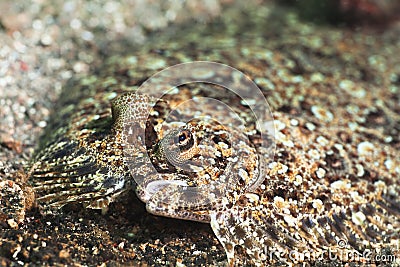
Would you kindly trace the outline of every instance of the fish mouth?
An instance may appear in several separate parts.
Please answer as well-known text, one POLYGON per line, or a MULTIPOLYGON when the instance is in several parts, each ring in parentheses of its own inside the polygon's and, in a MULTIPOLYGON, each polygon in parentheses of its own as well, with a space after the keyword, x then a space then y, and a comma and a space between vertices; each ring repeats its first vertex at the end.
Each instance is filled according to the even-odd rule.
POLYGON ((189 186, 186 181, 178 180, 155 180, 157 181, 152 181, 147 184, 141 191, 142 192, 138 192, 138 195, 141 200, 146 203, 157 193, 167 187, 174 186, 182 187, 186 187, 189 186))

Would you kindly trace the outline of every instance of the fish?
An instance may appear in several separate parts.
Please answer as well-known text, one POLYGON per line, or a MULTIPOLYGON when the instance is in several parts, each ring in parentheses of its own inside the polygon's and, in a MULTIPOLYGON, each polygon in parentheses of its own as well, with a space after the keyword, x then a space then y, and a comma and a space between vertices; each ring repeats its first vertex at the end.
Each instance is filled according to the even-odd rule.
MULTIPOLYGON (((246 36, 237 37, 240 27, 224 32, 211 29, 164 43, 162 53, 154 49, 154 44, 145 45, 133 54, 110 58, 95 74, 73 80, 66 86, 33 160, 29 181, 37 196, 37 202, 44 207, 57 209, 68 203, 79 202, 90 208, 106 210, 108 205, 128 190, 134 190, 152 214, 179 219, 210 223, 214 233, 226 252, 228 265, 232 266, 244 263, 259 266, 271 264, 292 264, 325 260, 370 262, 376 253, 384 251, 394 254, 400 243, 400 190, 398 146, 399 115, 394 93, 381 87, 386 73, 373 72, 373 66, 358 59, 361 53, 349 48, 356 56, 350 57, 334 44, 351 42, 343 35, 333 34, 325 29, 317 29, 299 41, 286 37, 265 41, 271 32, 263 32, 259 25, 252 29, 246 28, 246 36), (215 71, 211 68, 191 72, 195 80, 219 79, 242 88, 246 79, 253 81, 271 109, 271 116, 261 125, 250 104, 260 104, 260 98, 249 95, 243 97, 216 84, 182 83, 166 88, 158 85, 168 78, 156 74, 178 63, 190 64, 206 59, 221 62, 238 70, 240 75, 215 71), (323 37, 323 45, 312 46, 312 36, 323 37), (194 50, 187 47, 198 39, 194 50), (240 247, 245 253, 237 253, 240 247)), ((186 73, 177 71, 174 75, 180 79, 186 73)))

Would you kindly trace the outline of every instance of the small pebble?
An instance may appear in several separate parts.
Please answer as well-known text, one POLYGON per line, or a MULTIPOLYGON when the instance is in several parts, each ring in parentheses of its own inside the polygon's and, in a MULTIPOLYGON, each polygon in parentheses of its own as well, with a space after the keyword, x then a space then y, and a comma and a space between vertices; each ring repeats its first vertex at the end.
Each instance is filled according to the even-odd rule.
POLYGON ((357 149, 359 156, 365 156, 372 155, 374 151, 375 147, 374 146, 371 142, 365 141, 360 143, 359 144, 357 148, 357 149))
MULTIPOLYGON (((14 228, 16 226, 15 223, 20 223, 24 220, 25 214, 25 197, 23 192, 19 185, 14 182, 10 180, 6 180, 4 181, 0 181, 0 215, 4 213, 6 220, 11 219, 7 221, 10 226, 14 228)), ((1 215, 0 218, 4 218, 1 215)))

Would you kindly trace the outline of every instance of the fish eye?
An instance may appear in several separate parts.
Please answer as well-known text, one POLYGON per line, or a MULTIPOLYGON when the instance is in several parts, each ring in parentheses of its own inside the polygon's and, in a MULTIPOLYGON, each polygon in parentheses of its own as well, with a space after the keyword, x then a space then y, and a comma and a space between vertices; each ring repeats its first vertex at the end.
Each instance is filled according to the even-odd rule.
POLYGON ((179 138, 179 142, 181 142, 185 140, 186 139, 186 135, 183 133, 181 133, 178 138, 179 138))
POLYGON ((185 130, 183 131, 181 131, 178 136, 177 135, 176 141, 175 143, 179 144, 183 144, 182 143, 190 138, 191 134, 189 131, 185 130))

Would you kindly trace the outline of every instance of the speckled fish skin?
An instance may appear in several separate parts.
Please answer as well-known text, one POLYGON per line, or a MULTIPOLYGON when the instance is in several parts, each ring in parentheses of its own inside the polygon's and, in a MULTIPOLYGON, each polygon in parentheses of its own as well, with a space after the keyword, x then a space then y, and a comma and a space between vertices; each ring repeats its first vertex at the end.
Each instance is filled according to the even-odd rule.
POLYGON ((375 40, 397 38, 394 33, 371 35, 329 29, 301 23, 288 14, 278 19, 269 8, 262 8, 247 14, 246 26, 233 25, 228 21, 219 23, 218 27, 198 28, 183 31, 174 39, 161 36, 129 55, 110 58, 95 75, 78 79, 65 88, 63 97, 34 160, 31 181, 37 192, 39 203, 59 207, 69 202, 80 201, 94 207, 104 207, 120 193, 135 185, 124 162, 122 149, 112 130, 111 100, 125 92, 134 90, 151 75, 167 66, 186 61, 207 60, 222 62, 243 71, 259 85, 271 106, 275 118, 277 147, 274 162, 268 164, 263 185, 256 189, 244 192, 237 201, 210 211, 207 215, 216 235, 224 247, 231 265, 241 261, 260 266, 291 261, 287 256, 289 251, 322 253, 330 249, 340 252, 338 240, 345 240, 349 250, 391 247, 394 253, 399 246, 400 212, 400 168, 399 149, 400 145, 399 62, 399 47, 390 44, 383 50, 375 40), (238 244, 245 250, 248 257, 244 259, 235 256, 234 248, 238 244), (283 258, 269 257, 269 248, 283 254, 283 258), (279 27, 265 26, 267 21, 277 23, 279 27), (368 38, 368 42, 357 41, 368 38))

